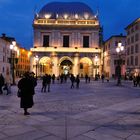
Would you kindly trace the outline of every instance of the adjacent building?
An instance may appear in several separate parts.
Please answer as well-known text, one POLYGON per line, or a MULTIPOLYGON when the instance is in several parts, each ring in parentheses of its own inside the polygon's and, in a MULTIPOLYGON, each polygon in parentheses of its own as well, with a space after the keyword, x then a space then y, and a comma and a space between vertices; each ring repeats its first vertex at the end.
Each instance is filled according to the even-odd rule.
POLYGON ((140 18, 137 19, 130 24, 125 28, 127 33, 127 37, 126 52, 127 53, 126 58, 126 69, 128 74, 132 75, 136 75, 140 74, 140 18))
POLYGON ((53 2, 45 5, 34 18, 33 26, 34 34, 34 45, 31 49, 32 54, 31 65, 31 71, 34 71, 38 75, 43 75, 46 73, 51 74, 55 74, 57 77, 61 74, 71 74, 71 73, 75 75, 79 74, 81 77, 87 74, 94 77, 96 73, 101 73, 102 66, 101 65, 101 50, 99 45, 99 41, 100 25, 97 14, 93 12, 91 8, 85 4, 80 2, 53 2))
POLYGON ((25 72, 30 71, 30 60, 31 52, 28 50, 24 48, 23 48, 17 43, 16 42, 15 38, 6 36, 6 34, 2 34, 2 36, 0 38, 0 73, 3 74, 4 77, 6 81, 11 83, 15 82, 17 78, 21 77, 25 72), (13 80, 14 78, 14 82, 13 80))
POLYGON ((10 65, 9 61, 10 55, 10 48, 9 50, 10 43, 8 40, 7 42, 4 38, 5 37, 4 33, 2 37, 0 37, 0 74, 2 74, 5 78, 8 83, 10 80, 10 75, 11 77, 10 70, 10 65))
POLYGON ((117 67, 119 63, 121 66, 121 75, 124 76, 126 71, 125 65, 126 49, 125 50, 126 44, 126 36, 123 36, 122 34, 120 35, 116 35, 112 36, 107 40, 105 41, 103 55, 103 71, 106 77, 107 77, 111 78, 116 76, 117 74, 117 67), (120 43, 124 46, 124 50, 118 54, 116 51, 117 46, 118 48, 118 43, 120 43))
POLYGON ((30 71, 30 62, 31 52, 28 50, 19 46, 18 47, 19 51, 18 60, 16 66, 16 77, 20 77, 26 72, 30 71))

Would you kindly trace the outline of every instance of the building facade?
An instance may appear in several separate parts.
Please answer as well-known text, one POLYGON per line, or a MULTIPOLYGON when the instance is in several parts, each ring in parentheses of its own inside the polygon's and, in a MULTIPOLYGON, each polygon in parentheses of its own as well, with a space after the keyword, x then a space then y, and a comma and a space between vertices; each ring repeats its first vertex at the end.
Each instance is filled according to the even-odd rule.
POLYGON ((10 56, 10 52, 9 45, 10 47, 10 42, 7 41, 2 38, 4 37, 0 37, 0 74, 2 74, 7 82, 11 81, 10 80, 10 75, 11 77, 10 70, 10 65, 9 60, 10 56))
POLYGON ((131 75, 136 75, 140 74, 140 18, 138 18, 126 27, 127 37, 126 52, 127 52, 126 61, 127 62, 126 65, 127 73, 131 75))
POLYGON ((16 69, 16 75, 15 73, 16 77, 20 77, 23 76, 24 73, 30 71, 30 62, 31 52, 28 50, 19 46, 18 45, 19 53, 19 54, 17 58, 18 58, 18 60, 15 67, 16 69))
POLYGON ((125 61, 126 53, 125 48, 126 40, 126 36, 120 35, 114 35, 116 36, 112 36, 107 40, 105 42, 103 55, 104 67, 104 71, 103 69, 105 76, 110 78, 115 77, 116 73, 117 73, 117 70, 118 62, 119 64, 121 59, 121 75, 124 76, 126 71, 125 65, 125 61), (118 43, 121 42, 124 47, 124 51, 122 52, 120 53, 122 54, 117 54, 116 49, 118 47, 118 43))
POLYGON ((61 2, 54 2, 46 5, 41 9, 39 13, 35 16, 33 24, 34 36, 34 46, 31 50, 32 54, 31 65, 31 71, 34 71, 36 75, 43 75, 46 73, 51 74, 55 74, 57 77, 61 74, 71 74, 71 73, 75 75, 79 74, 81 77, 87 74, 90 76, 95 76, 95 74, 101 72, 101 60, 100 58, 101 54, 101 50, 99 46, 99 36, 100 26, 99 21, 96 14, 94 14, 92 10, 86 4, 78 2, 71 2, 67 3, 61 2), (95 58, 98 58, 98 61, 95 62, 95 58), (38 56, 38 59, 34 58, 38 56))
POLYGON ((2 34, 2 36, 0 38, 0 73, 2 73, 6 81, 10 83, 13 83, 13 78, 15 82, 16 80, 16 79, 22 76, 24 72, 30 71, 30 59, 31 53, 30 51, 23 48, 17 43, 16 42, 15 38, 6 36, 6 34, 2 34))

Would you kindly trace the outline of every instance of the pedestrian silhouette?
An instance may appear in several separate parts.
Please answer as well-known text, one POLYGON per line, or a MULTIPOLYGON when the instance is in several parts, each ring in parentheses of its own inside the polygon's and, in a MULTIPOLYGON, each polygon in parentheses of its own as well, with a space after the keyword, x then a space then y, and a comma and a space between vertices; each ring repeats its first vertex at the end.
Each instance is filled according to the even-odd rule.
POLYGON ((75 87, 74 86, 75 78, 73 74, 72 73, 70 78, 71 84, 71 89, 75 87))
POLYGON ((0 74, 0 94, 4 94, 3 93, 2 87, 4 86, 4 78, 2 74, 0 74))
POLYGON ((48 88, 48 92, 50 92, 50 88, 51 80, 51 75, 46 74, 46 84, 48 88))
POLYGON ((78 74, 75 80, 76 84, 76 88, 79 89, 80 79, 78 74))
POLYGON ((42 87, 41 92, 46 92, 47 80, 47 76, 45 74, 42 79, 42 87))
POLYGON ((55 81, 55 74, 53 74, 52 77, 52 82, 54 85, 55 81))
POLYGON ((33 104, 34 106, 33 95, 35 94, 35 90, 34 89, 37 84, 36 80, 34 80, 34 78, 30 76, 29 72, 27 72, 23 75, 25 76, 18 82, 18 85, 20 97, 21 101, 20 99, 20 107, 24 109, 24 115, 30 115, 29 111, 28 113, 28 108, 32 108, 33 104))
POLYGON ((88 80, 88 75, 86 73, 85 77, 85 81, 87 84, 88 80))
POLYGON ((104 74, 101 75, 102 83, 104 82, 104 78, 105 78, 104 74))

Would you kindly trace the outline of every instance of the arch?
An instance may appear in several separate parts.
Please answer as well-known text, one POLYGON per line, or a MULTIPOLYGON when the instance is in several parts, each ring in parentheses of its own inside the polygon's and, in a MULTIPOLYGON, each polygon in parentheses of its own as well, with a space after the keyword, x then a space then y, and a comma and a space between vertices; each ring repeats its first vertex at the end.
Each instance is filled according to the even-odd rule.
POLYGON ((82 57, 84 58, 81 58, 79 62, 80 62, 79 69, 79 73, 81 77, 85 76, 87 74, 90 76, 94 75, 92 73, 92 68, 93 70, 92 66, 93 68, 93 63, 91 59, 87 57, 82 57))
POLYGON ((80 59, 80 63, 85 63, 89 65, 92 65, 93 63, 91 59, 87 57, 84 57, 80 59))
POLYGON ((39 64, 42 64, 51 63, 51 58, 49 57, 43 57, 39 60, 39 64))
POLYGON ((60 67, 59 68, 60 74, 70 75, 68 74, 72 73, 72 69, 73 61, 70 57, 66 56, 65 56, 61 58, 60 57, 59 64, 60 67))
POLYGON ((52 72, 52 67, 53 63, 50 57, 47 57, 46 56, 42 57, 39 61, 39 65, 38 67, 39 73, 40 75, 49 74, 53 73, 52 72))
POLYGON ((68 60, 72 62, 73 65, 73 61, 70 57, 66 56, 63 56, 65 57, 60 58, 59 62, 59 66, 64 60, 68 60))

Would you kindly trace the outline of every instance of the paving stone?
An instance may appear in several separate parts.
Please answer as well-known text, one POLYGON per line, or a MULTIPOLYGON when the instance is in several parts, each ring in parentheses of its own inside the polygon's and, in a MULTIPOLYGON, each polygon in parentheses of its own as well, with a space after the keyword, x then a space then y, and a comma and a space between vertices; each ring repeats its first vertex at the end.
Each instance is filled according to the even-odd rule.
POLYGON ((140 135, 133 135, 128 138, 126 139, 129 140, 140 140, 140 135))
POLYGON ((14 136, 4 139, 5 140, 33 140, 38 139, 45 136, 46 137, 50 134, 48 134, 44 132, 40 131, 36 130, 38 131, 32 131, 19 135, 14 136))
POLYGON ((115 137, 111 135, 103 134, 96 132, 92 132, 94 131, 90 132, 92 131, 89 132, 84 134, 84 136, 86 136, 90 138, 92 138, 98 140, 124 140, 121 138, 115 137))
POLYGON ((62 139, 56 136, 47 136, 43 137, 36 140, 65 140, 63 139, 62 139))
POLYGON ((7 137, 7 136, 1 133, 0 134, 0 140, 2 140, 7 137))
POLYGON ((95 140, 95 139, 87 137, 88 136, 79 136, 75 137, 69 140, 95 140))
POLYGON ((1 129, 2 133, 3 133, 7 135, 8 136, 12 136, 21 134, 31 131, 35 130, 35 128, 27 126, 22 125, 18 126, 20 125, 9 125, 11 126, 7 125, 2 131, 1 129))
POLYGON ((114 129, 107 127, 101 127, 95 130, 95 132, 97 132, 101 134, 104 134, 113 136, 122 138, 126 138, 133 134, 134 133, 130 131, 126 131, 124 130, 120 131, 116 129, 114 129))

